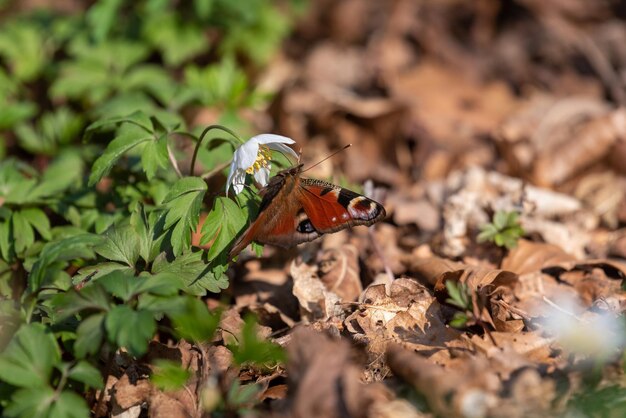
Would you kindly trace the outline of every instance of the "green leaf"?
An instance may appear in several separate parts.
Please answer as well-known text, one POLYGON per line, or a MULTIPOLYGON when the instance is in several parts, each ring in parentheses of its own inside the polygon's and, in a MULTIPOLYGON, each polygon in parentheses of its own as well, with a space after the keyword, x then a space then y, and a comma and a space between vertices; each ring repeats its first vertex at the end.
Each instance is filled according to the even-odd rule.
POLYGON ((99 370, 86 361, 81 360, 74 366, 69 370, 68 377, 73 380, 83 383, 91 387, 100 389, 104 386, 103 382, 103 378, 99 370))
POLYGON ((67 391, 63 391, 52 405, 49 414, 49 418, 86 418, 90 417, 90 412, 87 406, 84 398, 73 392, 67 391))
POLYGON ((10 243, 12 242, 12 235, 10 218, 4 221, 0 221, 0 254, 5 261, 10 261, 14 254, 13 247, 10 243))
POLYGON ((60 321, 79 312, 87 310, 92 311, 108 311, 110 308, 110 303, 109 296, 104 289, 99 283, 92 283, 79 290, 73 289, 67 292, 59 294, 52 299, 52 304, 56 312, 56 321, 60 321))
POLYGON ((469 295, 467 286, 463 283, 456 283, 451 280, 447 280, 445 283, 446 288, 450 297, 446 302, 458 307, 462 309, 467 309, 471 308, 469 295))
POLYGON ((149 116, 144 111, 136 111, 132 113, 124 116, 118 116, 103 118, 93 123, 86 128, 85 133, 85 140, 88 140, 93 133, 101 130, 105 127, 117 125, 126 122, 130 123, 142 128, 147 132, 153 132, 153 126, 149 116))
POLYGON ((45 240, 50 240, 52 237, 50 231, 50 223, 48 218, 45 213, 41 209, 37 208, 28 208, 20 210, 22 215, 37 231, 45 240))
MULTIPOLYGON (((55 400, 55 392, 51 387, 47 386, 41 387, 31 387, 19 390, 14 393, 11 399, 11 403, 7 407, 5 411, 6 417, 33 418, 47 418, 51 417, 50 409, 55 400)), ((84 415, 85 418, 89 415, 84 415)))
POLYGON ((498 231, 500 231, 506 228, 508 219, 508 213, 504 211, 498 211, 494 216, 493 220, 493 224, 498 231))
POLYGON ((107 315, 105 321, 105 326, 108 335, 109 341, 115 344, 119 347, 125 347, 131 355, 138 357, 146 353, 148 346, 148 342, 153 336, 156 331, 156 323, 151 312, 145 311, 136 311, 125 305, 117 305, 107 315))
POLYGON ((244 324, 242 328, 238 345, 228 346, 233 353, 233 359, 236 364, 241 365, 246 363, 261 364, 259 365, 269 364, 273 364, 286 361, 286 356, 284 350, 278 345, 264 339, 260 338, 257 332, 257 326, 256 321, 252 315, 248 315, 244 320, 244 324))
POLYGON ((0 356, 0 379, 17 387, 42 388, 49 384, 53 367, 60 362, 60 351, 51 330, 40 324, 28 324, 22 326, 16 333, 4 352, 0 356))
POLYGON ((126 302, 138 295, 144 293, 148 293, 161 296, 169 296, 177 294, 180 287, 180 282, 179 278, 172 274, 166 273, 161 273, 154 276, 147 275, 136 277, 128 272, 118 270, 103 276, 99 281, 106 290, 115 296, 120 298, 126 302))
POLYGON ((119 16, 120 8, 123 4, 123 0, 102 0, 95 3, 90 7, 86 15, 86 21, 89 25, 95 40, 98 42, 105 40, 110 31, 114 27, 119 16))
POLYGON ((141 156, 142 165, 148 179, 152 179, 155 175, 157 170, 159 167, 164 168, 168 166, 169 160, 167 146, 167 135, 163 135, 156 141, 150 141, 145 143, 141 156))
POLYGON ((14 20, 7 24, 5 23, 0 34, 0 55, 6 59, 4 60, 10 67, 14 76, 20 80, 25 81, 32 81, 38 76, 46 64, 46 60, 49 53, 45 48, 50 45, 42 31, 31 22, 14 20))
POLYGON ((90 259, 95 257, 92 248, 100 242, 101 237, 90 234, 81 234, 48 243, 44 246, 37 260, 34 265, 29 278, 29 288, 34 291, 40 288, 44 281, 46 270, 49 266, 58 261, 63 261, 81 259, 90 259))
POLYGON ((83 176, 84 164, 83 160, 79 153, 71 151, 67 151, 59 155, 48 167, 44 173, 39 184, 35 187, 31 193, 32 197, 56 197, 58 200, 58 195, 65 191, 74 184, 79 184, 82 180, 83 176))
POLYGON ((154 362, 155 369, 150 378, 151 382, 158 388, 165 391, 173 391, 182 388, 191 376, 191 372, 188 370, 181 367, 180 363, 168 360, 158 359, 154 362))
POLYGON ((479 235, 477 236, 477 240, 479 243, 493 240, 493 238, 498 232, 494 225, 492 224, 486 224, 481 227, 481 231, 479 235))
POLYGON ((118 261, 123 263, 130 267, 134 267, 139 258, 140 244, 141 239, 134 228, 128 223, 115 225, 108 229, 100 243, 94 249, 98 254, 110 261, 118 261))
POLYGON ((122 124, 118 130, 116 138, 110 142, 103 154, 94 162, 89 180, 89 185, 93 187, 102 177, 106 175, 121 156, 140 144, 149 141, 153 138, 153 133, 147 131, 143 128, 127 122, 122 124))
POLYGON ((469 320, 469 317, 463 312, 456 312, 453 317, 453 318, 449 323, 449 325, 455 328, 464 328, 467 324, 469 320))
POLYGON ((218 293, 223 289, 228 288, 228 278, 225 274, 227 268, 227 264, 208 264, 203 258, 203 253, 200 251, 194 251, 188 250, 170 262, 164 253, 155 258, 152 269, 152 273, 170 273, 181 279, 182 283, 182 290, 189 294, 201 296, 206 294, 207 290, 214 293, 218 293))
POLYGON ((172 321, 176 334, 181 338, 195 342, 204 342, 212 339, 220 321, 221 312, 210 312, 204 302, 195 298, 187 297, 184 304, 181 305, 179 309, 166 313, 172 321))
POLYGON ((101 347, 104 337, 104 325, 105 313, 99 313, 87 317, 86 319, 82 320, 77 330, 77 337, 74 346, 74 351, 77 358, 84 358, 89 355, 93 355, 98 353, 101 347))
POLYGON ((205 245, 211 243, 207 256, 208 260, 212 260, 226 250, 236 237, 239 232, 245 225, 246 219, 242 211, 233 200, 223 197, 219 197, 215 199, 215 203, 213 208, 206 218, 202 228, 202 234, 201 245, 205 245))
MULTIPOLYGON (((176 14, 160 14, 148 20, 144 26, 144 34, 151 44, 160 51, 163 56, 165 63, 169 66, 176 66, 202 52, 207 50, 208 46, 207 39, 201 28, 195 25, 191 22, 186 21, 181 24, 177 20, 176 14)), ((205 1, 205 4, 211 2, 205 1)))
POLYGON ((167 205, 168 211, 166 215, 164 228, 168 229, 175 225, 172 234, 171 239, 174 255, 178 256, 184 249, 188 249, 191 245, 191 233, 197 226, 203 199, 207 189, 207 185, 203 179, 196 177, 185 177, 180 179, 173 185, 171 190, 165 198, 163 203, 167 205))
POLYGON ((125 271, 130 274, 134 274, 134 268, 115 262, 105 262, 81 268, 76 275, 71 278, 74 285, 87 281, 94 283, 100 278, 114 271, 119 270, 125 271))
POLYGON ((26 248, 31 246, 34 241, 34 231, 32 227, 27 220, 23 215, 21 211, 15 211, 12 216, 13 232, 15 239, 15 250, 18 254, 23 252, 26 248))

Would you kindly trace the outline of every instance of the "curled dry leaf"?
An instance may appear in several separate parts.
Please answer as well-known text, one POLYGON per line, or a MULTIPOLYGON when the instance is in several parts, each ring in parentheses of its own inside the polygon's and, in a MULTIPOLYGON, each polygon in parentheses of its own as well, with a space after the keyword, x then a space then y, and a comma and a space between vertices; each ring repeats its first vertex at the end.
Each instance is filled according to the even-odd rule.
POLYGON ((360 278, 360 269, 357 248, 351 245, 344 245, 338 248, 324 250, 318 257, 319 271, 320 279, 325 286, 327 290, 335 293, 344 301, 352 301, 356 300, 363 290, 360 278))
POLYGON ((313 265, 309 265, 303 262, 299 264, 293 261, 290 269, 290 273, 293 278, 293 294, 298 299, 302 319, 311 322, 318 320, 326 320, 330 318, 343 316, 343 310, 340 304, 342 299, 336 294, 327 290, 325 286, 319 278, 317 274, 317 266, 313 265))

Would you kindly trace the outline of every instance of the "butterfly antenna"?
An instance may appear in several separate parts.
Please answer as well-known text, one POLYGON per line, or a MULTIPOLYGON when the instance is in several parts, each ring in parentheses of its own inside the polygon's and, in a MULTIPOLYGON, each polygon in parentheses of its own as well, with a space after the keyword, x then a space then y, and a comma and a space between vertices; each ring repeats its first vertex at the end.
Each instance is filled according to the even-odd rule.
POLYGON ((318 162, 307 168, 301 171, 305 172, 315 167, 329 159, 339 153, 343 151, 352 146, 352 144, 347 144, 347 145, 324 158, 318 162))

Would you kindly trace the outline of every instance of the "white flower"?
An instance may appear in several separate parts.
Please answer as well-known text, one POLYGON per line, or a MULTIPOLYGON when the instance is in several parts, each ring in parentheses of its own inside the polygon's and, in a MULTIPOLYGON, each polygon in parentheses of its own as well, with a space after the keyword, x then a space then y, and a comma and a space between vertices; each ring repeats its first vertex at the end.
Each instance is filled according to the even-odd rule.
POLYGON ((296 143, 292 139, 283 136, 271 134, 261 134, 251 138, 235 150, 233 160, 231 164, 226 186, 226 193, 227 195, 232 184, 235 194, 239 194, 243 189, 245 182, 246 173, 254 175, 255 180, 263 186, 267 185, 271 167, 271 154, 270 150, 275 150, 285 154, 290 154, 298 159, 296 152, 286 145, 296 143))
POLYGON ((572 297, 562 297, 554 306, 545 313, 547 317, 544 323, 548 332, 553 335, 562 346, 569 352, 575 353, 601 360, 609 358, 621 349, 626 341, 619 318, 609 312, 605 313, 598 313, 587 311, 572 297))

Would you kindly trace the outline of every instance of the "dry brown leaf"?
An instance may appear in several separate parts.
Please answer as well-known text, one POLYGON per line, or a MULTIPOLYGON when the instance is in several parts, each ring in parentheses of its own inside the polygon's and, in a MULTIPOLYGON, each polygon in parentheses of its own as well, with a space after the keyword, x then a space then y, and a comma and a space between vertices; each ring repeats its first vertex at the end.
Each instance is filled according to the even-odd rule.
POLYGON ((342 299, 333 292, 328 291, 317 275, 317 266, 313 265, 309 265, 303 262, 298 265, 294 260, 291 265, 290 272, 293 279, 293 293, 296 297, 300 305, 301 315, 302 319, 312 322, 316 320, 325 320, 334 317, 343 317, 343 310, 340 304, 342 299))
POLYGON ((150 406, 148 412, 149 416, 155 418, 191 418, 195 416, 194 410, 190 411, 186 409, 184 405, 178 400, 172 396, 169 395, 162 392, 155 392, 150 398, 150 406))
POLYGON ((446 343, 459 337, 460 333, 446 325, 441 314, 440 305, 427 289, 414 280, 401 278, 393 281, 388 285, 378 284, 369 286, 362 295, 357 309, 345 321, 345 328, 354 340, 367 345, 369 357, 368 366, 365 371, 364 380, 369 381, 377 381, 385 377, 387 370, 383 356, 388 344, 394 342, 411 349, 428 355, 446 349, 446 343))
POLYGON ((332 339, 326 335, 302 328, 298 328, 294 333, 288 348, 288 359, 287 370, 289 382, 289 408, 293 417, 297 418, 320 417, 335 418, 352 418, 367 417, 368 408, 372 401, 371 396, 359 379, 360 371, 352 361, 349 346, 345 341, 332 339))
POLYGON ((113 387, 112 404, 112 414, 118 415, 122 412, 134 406, 141 405, 149 400, 153 389, 148 380, 144 379, 137 380, 135 383, 131 383, 128 375, 124 374, 115 384, 113 387))
POLYGON ((348 244, 338 248, 325 250, 318 256, 319 272, 320 279, 325 286, 327 290, 335 293, 344 301, 355 301, 363 290, 360 277, 360 269, 357 248, 348 244))

